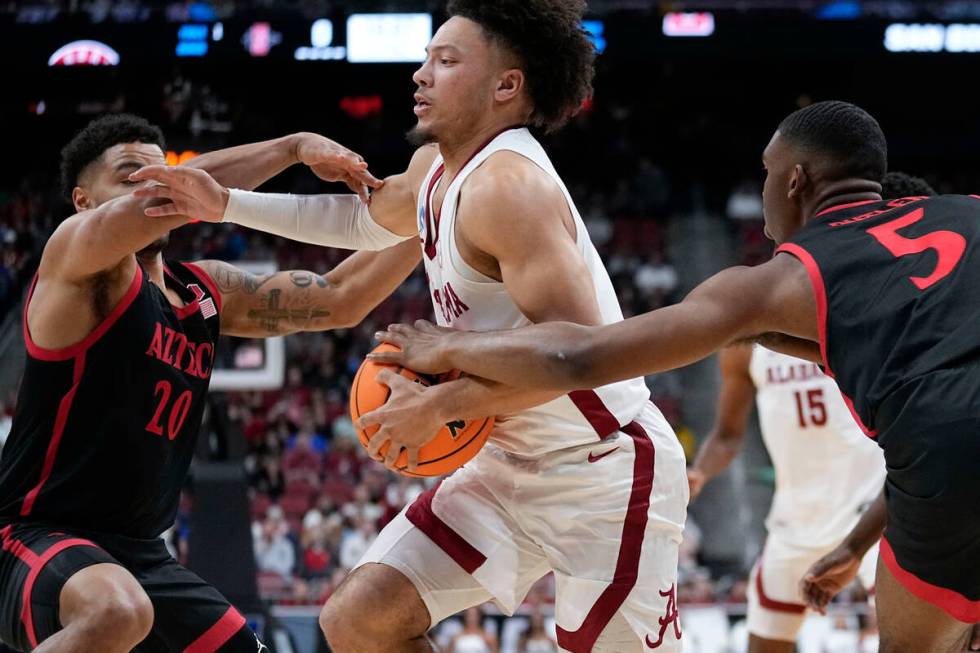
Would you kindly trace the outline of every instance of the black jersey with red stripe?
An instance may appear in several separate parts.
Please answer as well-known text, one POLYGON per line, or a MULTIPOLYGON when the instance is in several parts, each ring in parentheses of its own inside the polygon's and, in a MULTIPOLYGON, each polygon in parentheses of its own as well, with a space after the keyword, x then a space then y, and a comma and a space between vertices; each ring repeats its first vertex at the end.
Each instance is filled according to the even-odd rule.
POLYGON ((142 538, 154 538, 173 523, 181 490, 194 451, 204 409, 219 331, 220 295, 208 274, 193 264, 167 263, 166 284, 182 298, 186 306, 176 309, 140 266, 122 300, 90 335, 74 346, 56 351, 39 347, 32 341, 24 318, 27 359, 11 430, 0 460, 0 524, 27 521, 142 538))
POLYGON ((870 435, 875 433, 877 410, 881 402, 904 383, 931 372, 959 367, 980 357, 980 217, 980 196, 947 195, 859 203, 832 208, 818 215, 778 251, 793 254, 806 265, 815 293, 822 353, 829 373, 836 378, 843 395, 870 435))

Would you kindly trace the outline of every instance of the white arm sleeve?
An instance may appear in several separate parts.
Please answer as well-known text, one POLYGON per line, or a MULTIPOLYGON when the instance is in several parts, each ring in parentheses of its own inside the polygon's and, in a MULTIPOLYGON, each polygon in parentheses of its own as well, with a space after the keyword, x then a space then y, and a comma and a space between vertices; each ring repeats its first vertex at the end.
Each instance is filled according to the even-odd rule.
POLYGON ((383 250, 413 237, 396 234, 375 222, 370 214, 368 206, 356 195, 301 195, 262 193, 231 189, 223 221, 233 223, 301 242, 353 250, 383 250))

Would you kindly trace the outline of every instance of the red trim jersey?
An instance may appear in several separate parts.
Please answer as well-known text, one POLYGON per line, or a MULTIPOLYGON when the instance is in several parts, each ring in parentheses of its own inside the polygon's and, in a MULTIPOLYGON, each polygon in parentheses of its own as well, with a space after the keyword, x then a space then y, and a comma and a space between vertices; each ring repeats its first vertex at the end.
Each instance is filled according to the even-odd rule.
POLYGON ((61 527, 113 533, 136 538, 154 538, 173 523, 181 490, 194 451, 206 399, 219 331, 220 296, 208 274, 193 264, 172 263, 167 265, 166 282, 184 301, 184 308, 175 308, 138 265, 128 291, 101 324, 79 344, 53 351, 34 344, 24 317, 27 359, 10 435, 0 459, 0 524, 27 521, 55 524, 61 527))
MULTIPOLYGON (((518 307, 504 284, 475 270, 465 261, 456 244, 455 228, 459 201, 464 183, 493 154, 503 151, 513 152, 531 161, 550 177, 562 192, 575 222, 577 248, 591 276, 591 287, 584 285, 581 292, 596 296, 604 325, 620 321, 623 317, 614 288, 570 195, 543 148, 526 128, 512 128, 499 133, 477 151, 453 179, 442 179, 446 170, 441 155, 436 157, 421 187, 417 209, 424 266, 428 279, 436 320, 439 325, 465 330, 481 331, 517 328, 531 324, 518 307), (432 202, 441 179, 448 186, 440 207, 432 202)), ((520 455, 537 455, 594 442, 612 435, 634 420, 649 401, 650 394, 642 378, 635 378, 588 390, 577 390, 537 407, 514 414, 498 416, 490 440, 498 447, 520 455)))
POLYGON ((884 399, 910 379, 977 360, 980 355, 980 336, 976 326, 980 317, 980 196, 945 195, 860 203, 835 207, 818 215, 777 251, 792 254, 806 266, 815 295, 822 352, 828 374, 836 379, 844 398, 867 434, 873 436, 888 423, 879 423, 878 409, 884 399))

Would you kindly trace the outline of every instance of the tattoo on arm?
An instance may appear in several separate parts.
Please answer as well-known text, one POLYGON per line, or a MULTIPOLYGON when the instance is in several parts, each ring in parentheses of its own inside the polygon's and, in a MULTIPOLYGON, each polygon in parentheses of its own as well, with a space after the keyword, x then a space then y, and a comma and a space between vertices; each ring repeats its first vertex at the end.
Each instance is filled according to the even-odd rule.
POLYGON ((293 271, 289 273, 290 279, 295 286, 301 288, 310 287, 314 282, 320 288, 325 288, 329 286, 330 282, 322 276, 304 271, 293 271))
POLYGON ((248 310, 247 316, 254 324, 271 334, 307 330, 315 320, 329 317, 331 313, 320 306, 313 306, 307 301, 296 302, 287 300, 284 305, 282 298, 282 291, 278 289, 272 289, 259 301, 260 307, 248 310))
POLYGON ((258 277, 229 265, 214 265, 211 270, 212 277, 222 294, 227 294, 237 292, 243 292, 247 294, 255 294, 263 284, 270 280, 273 275, 269 274, 258 277))

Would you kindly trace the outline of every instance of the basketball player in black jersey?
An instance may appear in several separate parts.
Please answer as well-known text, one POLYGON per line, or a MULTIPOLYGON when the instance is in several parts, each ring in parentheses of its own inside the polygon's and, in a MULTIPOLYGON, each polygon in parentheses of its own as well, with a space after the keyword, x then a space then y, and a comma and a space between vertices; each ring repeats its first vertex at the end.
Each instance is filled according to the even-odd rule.
MULTIPOLYGON (((351 325, 387 296, 415 266, 402 252, 358 253, 326 275, 290 270, 257 278, 222 261, 174 262, 162 258, 168 231, 189 221, 187 217, 152 218, 143 211, 160 200, 136 199, 129 173, 145 165, 164 163, 164 142, 160 130, 136 116, 120 115, 94 120, 63 150, 62 173, 77 213, 63 222, 47 242, 23 317, 27 361, 11 432, 0 460, 0 639, 17 650, 66 653, 179 652, 257 652, 265 649, 245 625, 245 619, 213 588, 174 561, 158 536, 173 523, 180 491, 195 447, 219 333, 257 338, 351 325)), ((192 162, 192 182, 213 177, 246 188, 254 187, 296 162, 306 163, 322 178, 344 181, 358 193, 377 183, 357 155, 317 135, 302 134, 203 155, 192 162)))
MULTIPOLYGON (((859 107, 841 102, 820 102, 786 117, 762 155, 765 167, 764 208, 767 234, 780 245, 772 261, 752 268, 730 268, 708 279, 679 304, 608 326, 590 327, 557 322, 508 331, 477 334, 443 330, 426 323, 393 326, 380 338, 403 347, 402 352, 372 356, 430 374, 455 369, 515 386, 571 391, 670 369, 694 362, 733 342, 761 339, 791 355, 808 356, 825 365, 866 430, 883 448, 888 469, 884 500, 865 515, 848 539, 848 555, 857 561, 883 531, 876 586, 882 653, 923 653, 980 650, 980 640, 970 627, 980 619, 980 484, 976 469, 980 448, 980 196, 909 197, 885 202, 880 194, 887 156, 885 138, 876 121, 859 107)), ((810 587, 805 597, 816 608, 829 597, 810 587)), ((384 407, 361 419, 362 426, 385 421, 384 407)))

